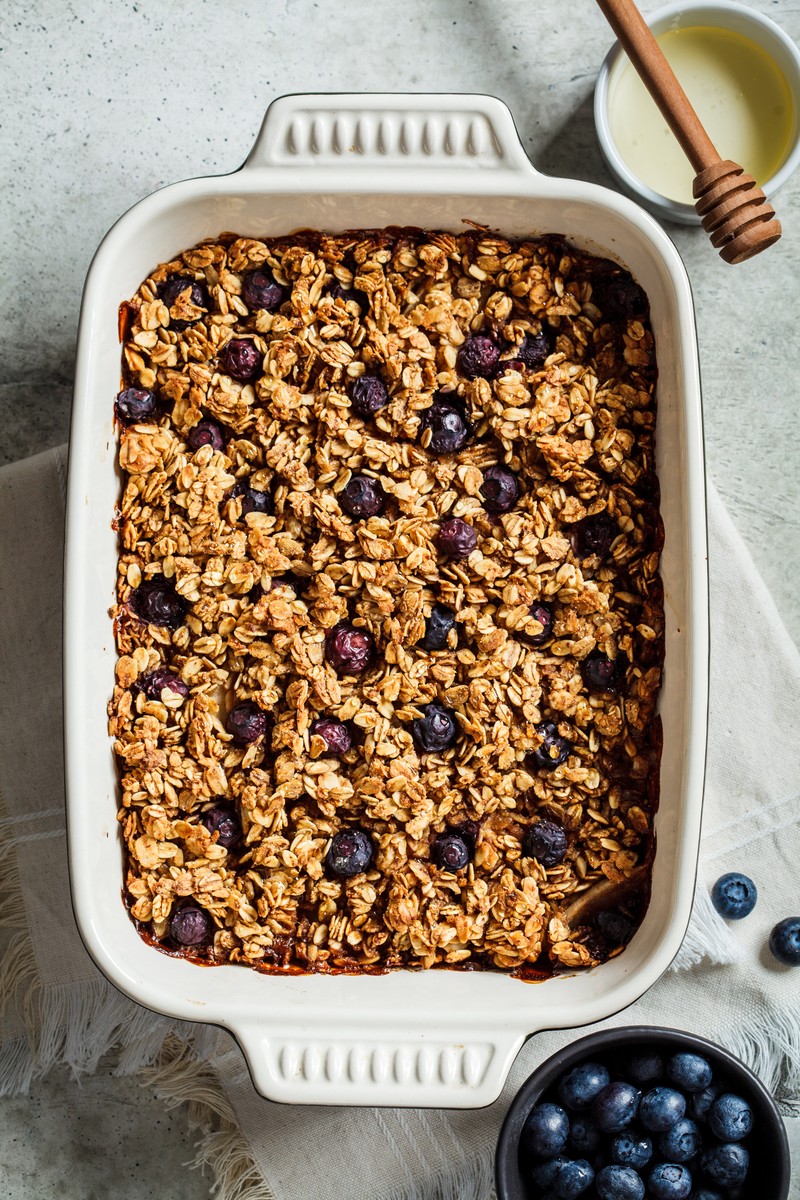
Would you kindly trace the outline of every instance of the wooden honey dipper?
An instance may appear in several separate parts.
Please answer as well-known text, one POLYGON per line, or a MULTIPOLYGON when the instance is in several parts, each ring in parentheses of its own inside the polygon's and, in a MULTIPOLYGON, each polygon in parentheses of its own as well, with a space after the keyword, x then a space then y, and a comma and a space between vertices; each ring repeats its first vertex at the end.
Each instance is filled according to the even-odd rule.
POLYGON ((695 207, 712 242, 727 263, 739 263, 761 252, 780 238, 782 230, 773 208, 754 179, 733 161, 721 159, 656 40, 633 0, 597 0, 598 4, 690 162, 695 174, 693 192, 695 207))

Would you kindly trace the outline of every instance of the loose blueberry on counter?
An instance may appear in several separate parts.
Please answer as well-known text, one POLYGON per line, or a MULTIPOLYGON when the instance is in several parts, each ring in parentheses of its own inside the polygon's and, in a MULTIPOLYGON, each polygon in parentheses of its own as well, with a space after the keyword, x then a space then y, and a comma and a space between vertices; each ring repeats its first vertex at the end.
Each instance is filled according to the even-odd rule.
POLYGON ((740 1096, 730 1093, 723 1093, 711 1105, 708 1115, 708 1124, 715 1136, 722 1142, 739 1142, 751 1132, 753 1125, 753 1112, 749 1103, 740 1096))
POLYGON ((240 745, 248 745, 254 743, 267 733, 269 725, 269 716, 254 701, 243 701, 231 708, 226 720, 226 729, 236 743, 240 745))
POLYGON ((441 869, 453 872, 459 871, 467 866, 471 858, 470 849, 463 838, 453 833, 443 833, 436 836, 433 846, 434 859, 441 869))
POLYGON ((460 518, 454 517, 443 521, 440 527, 437 542, 442 553, 452 558, 459 559, 468 557, 475 549, 477 545, 477 536, 473 527, 467 522, 460 518))
POLYGON ((691 1095, 689 1105, 692 1117, 696 1120, 706 1120, 712 1104, 722 1092, 722 1085, 717 1082, 713 1082, 702 1091, 691 1095))
POLYGON ((366 519, 381 513, 385 502, 385 493, 379 481, 370 476, 359 474, 354 474, 338 496, 340 506, 345 513, 355 519, 366 519))
POLYGON ((269 271, 262 269, 257 269, 244 274, 242 288, 242 297, 249 310, 262 310, 273 311, 279 307, 284 299, 284 290, 274 279, 269 271))
MULTIPOLYGON (((526 831, 523 841, 523 856, 535 858, 546 868, 553 867, 563 861, 568 849, 568 841, 563 826, 555 821, 543 817, 526 831)), ((597 1090, 591 1100, 608 1084, 607 1072, 605 1081, 597 1090)), ((587 1107, 593 1101, 589 1100, 581 1107, 587 1107)))
POLYGON ((597 1150, 600 1144, 600 1133, 590 1116, 582 1113, 578 1113, 570 1118, 570 1133, 568 1144, 569 1151, 582 1156, 591 1155, 597 1150))
POLYGON ((600 651, 593 651, 581 662, 581 674, 586 685, 592 692, 605 692, 614 690, 618 681, 618 668, 617 661, 610 659, 600 651))
POLYGON ((161 667, 142 675, 137 682, 137 686, 149 699, 160 700, 162 691, 166 689, 186 699, 189 695, 189 687, 176 675, 168 669, 161 667))
POLYGON ((325 861, 326 865, 337 875, 349 878, 366 871, 371 863, 374 849, 370 836, 359 828, 355 827, 341 830, 333 836, 325 861))
POLYGON ((585 518, 575 525, 576 553, 583 558, 595 556, 602 560, 608 553, 612 543, 619 533, 619 527, 616 521, 606 513, 599 513, 585 518))
POLYGON ((692 1052, 681 1052, 672 1056, 667 1063, 666 1072, 668 1078, 679 1088, 692 1093, 702 1092, 710 1086, 712 1081, 712 1068, 705 1058, 692 1052))
POLYGON ((441 753, 453 745, 458 738, 459 728, 454 712, 437 701, 432 701, 423 708, 423 716, 412 721, 411 726, 412 738, 419 753, 441 753))
POLYGON ((218 805, 200 814, 200 823, 211 833, 218 833, 217 844, 227 849, 232 849, 239 845, 242 839, 242 831, 239 819, 230 806, 218 805))
MULTIPOLYGON (((566 1109, 577 1110, 589 1108, 597 1096, 610 1082, 609 1072, 603 1065, 591 1062, 584 1062, 578 1064, 561 1077, 557 1091, 558 1100, 566 1109)), ((556 833, 560 832, 563 843, 563 853, 559 856, 563 858, 566 848, 566 839, 562 826, 555 826, 556 833)), ((538 826, 533 826, 531 832, 540 828, 542 824, 554 824, 554 822, 539 822, 538 826)))
POLYGON ((775 958, 786 966, 800 966, 800 917, 789 917, 776 924, 771 932, 769 942, 770 949, 775 958))
POLYGON ((653 1154, 652 1140, 643 1134, 627 1131, 616 1134, 611 1143, 610 1152, 612 1160, 616 1163, 638 1169, 647 1165, 653 1154))
POLYGON ((598 1194, 602 1200, 643 1200, 645 1193, 644 1184, 637 1172, 633 1168, 616 1164, 603 1167, 598 1173, 595 1180, 595 1186, 598 1194))
POLYGON ((158 403, 155 393, 150 389, 131 387, 119 392, 115 400, 115 414, 120 421, 126 424, 131 424, 146 421, 156 413, 158 408, 158 403))
POLYGON ((364 419, 374 415, 388 404, 389 396, 385 385, 379 377, 372 375, 362 375, 351 384, 349 392, 353 411, 364 419))
POLYGON ((677 1163, 686 1163, 691 1161, 701 1149, 702 1141, 700 1130, 693 1120, 684 1117, 660 1136, 658 1144, 661 1156, 667 1161, 677 1163))
POLYGON ((186 601, 175 590, 172 584, 163 576, 156 576, 144 581, 131 591, 129 605, 136 616, 148 623, 167 628, 174 629, 182 624, 187 608, 186 601))
POLYGON ((536 601, 530 607, 530 615, 543 627, 539 634, 529 634, 519 630, 516 631, 516 636, 527 644, 534 647, 542 646, 552 636, 554 617, 551 605, 543 601, 536 601))
POLYGON ((207 912, 196 904, 188 903, 175 910, 170 921, 170 933, 173 939, 183 946, 195 946, 207 944, 211 940, 213 933, 213 926, 211 918, 207 912))
POLYGON ((314 720, 311 725, 310 730, 311 735, 321 736, 330 754, 338 756, 346 754, 352 746, 352 733, 350 728, 347 724, 332 717, 322 717, 314 720))
POLYGON ((519 486, 516 476, 506 467, 502 465, 495 465, 486 469, 483 474, 483 481, 480 489, 484 508, 489 512, 495 514, 507 513, 513 509, 519 497, 519 486))
POLYGON ((448 636, 455 623, 455 612, 447 606, 435 602, 432 608, 430 617, 426 618, 426 630, 424 636, 419 643, 420 647, 428 651, 442 650, 448 648, 448 636))
POLYGON ((358 675, 367 670, 374 658, 374 642, 371 634, 346 622, 340 622, 327 633, 325 640, 325 658, 339 676, 358 675))
POLYGON ((744 1182, 747 1176, 749 1165, 749 1154, 746 1148, 738 1143, 724 1143, 707 1149, 701 1156, 701 1166, 706 1175, 715 1183, 723 1187, 734 1187, 744 1182))
MULTIPOLYGON (((186 290, 190 288, 189 302, 195 307, 207 310, 210 307, 205 285, 188 276, 170 276, 161 286, 159 290, 160 297, 167 308, 171 309, 186 290)), ((181 331, 195 322, 181 319, 174 319, 170 316, 170 329, 181 331)))
POLYGON ((475 335, 467 339, 458 352, 457 363, 458 369, 470 379, 481 378, 491 378, 495 371, 499 362, 500 352, 499 348, 491 338, 483 335, 475 335))
POLYGON ((521 1144, 528 1153, 541 1158, 551 1158, 561 1154, 566 1145, 569 1133, 569 1119, 564 1109, 554 1103, 542 1103, 534 1107, 526 1120, 521 1133, 521 1144))
POLYGON ((220 354, 220 361, 224 371, 238 381, 245 382, 252 381, 260 371, 262 363, 262 355, 251 339, 233 338, 225 345, 220 354))
POLYGON ((685 1200, 690 1194, 692 1187, 692 1175, 686 1167, 678 1163, 663 1163, 655 1166, 649 1174, 647 1182, 648 1194, 655 1200, 685 1200))
POLYGON ((755 883, 746 875, 736 872, 729 872, 720 877, 714 885, 711 894, 712 903, 717 912, 726 919, 733 920, 741 919, 750 914, 755 906, 758 894, 755 883))
POLYGON ((682 1093, 672 1088, 662 1086, 649 1090, 642 1098, 639 1114, 639 1121, 646 1130, 654 1132, 664 1132, 684 1117, 686 1109, 686 1100, 682 1093))
POLYGON ((437 455, 456 453, 468 442, 471 432, 471 426, 460 409, 440 396, 420 416, 420 438, 427 428, 432 432, 428 447, 431 452, 437 455))
POLYGON ((213 420, 207 419, 201 421, 190 430, 187 439, 187 446, 195 452, 204 446, 209 445, 216 451, 224 451, 225 443, 221 427, 213 420))
POLYGON ((556 1176, 552 1186, 553 1194, 560 1200, 574 1200, 586 1191, 594 1181, 595 1172, 589 1162, 585 1160, 565 1160, 556 1176))
POLYGON ((627 944, 636 929, 633 921, 623 913, 612 910, 598 912, 594 919, 594 924, 612 946, 619 946, 627 944))
POLYGON ((572 748, 571 743, 559 735, 556 724, 549 722, 542 722, 536 728, 536 732, 542 739, 540 746, 530 754, 535 768, 551 770, 557 767, 566 761, 572 748))
POLYGON ((633 1055, 627 1065, 626 1073, 632 1081, 640 1085, 655 1082, 664 1074, 664 1061, 658 1054, 652 1052, 633 1055))
POLYGON ((624 1081, 616 1081, 607 1085, 599 1094, 593 1102, 592 1111, 595 1120, 602 1133, 617 1133, 629 1126, 636 1116, 639 1109, 641 1094, 635 1086, 624 1081))

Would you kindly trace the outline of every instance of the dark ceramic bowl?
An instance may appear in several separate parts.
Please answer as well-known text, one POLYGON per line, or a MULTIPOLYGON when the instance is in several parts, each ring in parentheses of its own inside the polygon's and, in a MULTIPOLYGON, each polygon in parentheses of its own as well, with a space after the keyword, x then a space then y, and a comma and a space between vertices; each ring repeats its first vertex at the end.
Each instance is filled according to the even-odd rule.
POLYGON ((708 1060, 714 1072, 725 1079, 731 1090, 747 1099, 754 1111, 754 1130, 746 1141, 751 1157, 748 1179, 743 1195, 761 1200, 787 1200, 790 1185, 791 1163, 785 1126, 772 1097, 757 1077, 739 1060, 718 1045, 690 1033, 667 1028, 643 1026, 604 1030, 584 1037, 547 1059, 523 1084, 511 1104, 499 1136, 495 1162, 497 1200, 537 1200, 523 1179, 519 1159, 519 1145, 521 1130, 531 1109, 564 1072, 581 1061, 589 1059, 605 1063, 612 1071, 622 1057, 635 1051, 651 1049, 666 1056, 685 1050, 700 1054, 708 1060))

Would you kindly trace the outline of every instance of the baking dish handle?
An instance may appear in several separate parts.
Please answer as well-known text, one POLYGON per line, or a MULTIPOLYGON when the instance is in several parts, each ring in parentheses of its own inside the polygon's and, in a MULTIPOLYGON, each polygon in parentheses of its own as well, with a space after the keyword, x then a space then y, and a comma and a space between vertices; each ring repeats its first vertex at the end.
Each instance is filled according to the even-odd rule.
POLYGON ((385 172, 456 169, 526 172, 537 174, 526 155, 509 108, 497 98, 479 94, 354 94, 294 94, 276 99, 268 109, 255 143, 242 169, 315 167, 381 170, 385 172))
POLYGON ((511 1065, 525 1037, 511 1031, 442 1029, 438 1033, 385 1027, 370 1021, 362 1036, 335 1038, 321 1030, 296 1029, 275 1034, 262 1024, 236 1023, 231 1029, 244 1052, 256 1089, 268 1099, 288 1103, 333 1105, 473 1108, 490 1104, 499 1096, 511 1065))

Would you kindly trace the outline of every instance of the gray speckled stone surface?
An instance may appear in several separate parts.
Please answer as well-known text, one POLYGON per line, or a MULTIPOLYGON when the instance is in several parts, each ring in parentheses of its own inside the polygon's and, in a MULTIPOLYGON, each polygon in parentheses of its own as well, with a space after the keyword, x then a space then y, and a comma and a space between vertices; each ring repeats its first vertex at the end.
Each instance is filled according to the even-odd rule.
MULTIPOLYGON (((0 148, 7 180, 0 196, 4 240, 0 396, 0 462, 13 460, 66 440, 80 292, 86 270, 99 239, 124 210, 157 187, 189 176, 230 172, 244 160, 270 99, 291 91, 381 90, 480 91, 493 93, 509 103, 534 164, 542 170, 610 184, 595 141, 591 104, 594 76, 612 38, 592 0, 557 5, 550 0, 407 0, 400 6, 385 0, 230 0, 225 5, 204 0, 75 0, 5 0, 2 57, 5 120, 0 148)), ((797 380, 800 364, 800 172, 776 198, 785 240, 762 257, 733 269, 720 261, 698 229, 669 228, 687 264, 696 297, 709 467, 795 638, 800 636, 797 566, 800 555, 800 463, 797 448, 797 380)), ((192 1150, 181 1115, 166 1118, 140 1090, 103 1072, 79 1086, 60 1072, 38 1085, 31 1097, 5 1102, 0 1129, 0 1199, 29 1200, 115 1195, 131 1200, 167 1195, 177 1200, 208 1195, 208 1182, 182 1168, 192 1150)), ((795 0, 755 0, 753 6, 775 17, 795 40, 800 40, 800 8, 795 0)))

